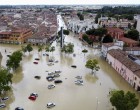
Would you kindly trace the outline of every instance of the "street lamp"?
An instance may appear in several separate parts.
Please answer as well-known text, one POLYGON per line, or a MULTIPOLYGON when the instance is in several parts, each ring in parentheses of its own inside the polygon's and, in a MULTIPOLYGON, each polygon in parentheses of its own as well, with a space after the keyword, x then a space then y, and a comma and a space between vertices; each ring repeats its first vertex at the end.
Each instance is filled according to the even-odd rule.
POLYGON ((96 97, 97 101, 96 108, 96 110, 98 110, 98 106, 99 102, 98 97, 96 97))

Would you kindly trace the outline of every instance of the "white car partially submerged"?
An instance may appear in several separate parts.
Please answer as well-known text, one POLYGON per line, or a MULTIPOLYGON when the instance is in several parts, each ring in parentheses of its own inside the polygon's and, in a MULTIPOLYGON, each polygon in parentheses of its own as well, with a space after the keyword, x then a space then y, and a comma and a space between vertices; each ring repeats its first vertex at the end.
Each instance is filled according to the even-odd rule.
POLYGON ((55 73, 61 73, 61 71, 59 70, 55 70, 55 73))
POLYGON ((48 89, 51 89, 55 87, 55 85, 54 84, 50 84, 49 86, 48 84, 48 89))
POLYGON ((55 106, 55 103, 50 103, 52 102, 48 103, 47 104, 47 108, 51 108, 55 106))

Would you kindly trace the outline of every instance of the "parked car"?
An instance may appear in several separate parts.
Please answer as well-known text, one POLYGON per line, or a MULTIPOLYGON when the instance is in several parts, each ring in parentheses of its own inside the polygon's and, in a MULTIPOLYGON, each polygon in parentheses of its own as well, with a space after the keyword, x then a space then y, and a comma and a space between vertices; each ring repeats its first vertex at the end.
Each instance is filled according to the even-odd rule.
POLYGON ((55 70, 55 73, 61 73, 61 71, 59 70, 55 70))
POLYGON ((55 73, 53 72, 48 72, 48 75, 53 75, 55 73))
POLYGON ((49 76, 45 78, 49 81, 51 81, 55 80, 53 76, 49 76))
POLYGON ((55 103, 47 103, 47 108, 51 108, 55 106, 55 103))
POLYGON ((79 85, 83 85, 83 81, 82 80, 78 80, 74 82, 76 83, 74 84, 79 85))
POLYGON ((38 62, 33 62, 34 64, 38 64, 38 62))
POLYGON ((54 74, 53 77, 59 77, 61 75, 59 74, 54 74))
POLYGON ((20 107, 16 107, 15 110, 24 110, 24 109, 20 107))
POLYGON ((40 76, 34 76, 34 78, 39 79, 42 77, 40 76))
POLYGON ((74 78, 81 79, 82 79, 82 76, 77 76, 74 78))
POLYGON ((39 58, 35 58, 35 60, 41 60, 39 58))
POLYGON ((51 84, 52 85, 48 85, 48 89, 51 89, 55 87, 55 85, 51 84))
POLYGON ((77 66, 76 65, 72 65, 71 67, 76 68, 77 66))
POLYGON ((62 80, 55 80, 54 83, 62 83, 62 80))
POLYGON ((36 93, 31 93, 30 96, 33 96, 38 97, 38 94, 36 93))
POLYGON ((1 105, 0 103, 0 108, 2 108, 6 107, 6 106, 3 102, 1 105))
POLYGON ((5 101, 9 99, 8 97, 5 97, 0 100, 5 101))
POLYGON ((29 99, 35 101, 36 100, 36 96, 32 95, 28 97, 29 99))

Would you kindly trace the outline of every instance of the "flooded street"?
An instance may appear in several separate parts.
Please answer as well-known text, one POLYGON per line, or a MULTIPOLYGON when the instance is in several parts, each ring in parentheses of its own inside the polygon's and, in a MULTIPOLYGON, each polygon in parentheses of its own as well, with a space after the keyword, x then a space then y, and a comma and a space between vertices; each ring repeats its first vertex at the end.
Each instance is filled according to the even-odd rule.
MULTIPOLYGON (((12 92, 8 92, 9 99, 6 103, 7 107, 0 110, 14 110, 17 106, 22 107, 26 110, 47 110, 46 106, 48 102, 53 102, 57 105, 52 110, 110 110, 111 106, 108 95, 110 89, 121 89, 127 91, 135 92, 138 98, 140 99, 140 95, 136 93, 135 90, 119 75, 117 73, 107 62, 100 57, 100 51, 86 46, 82 45, 81 41, 79 41, 77 37, 72 34, 65 37, 65 42, 72 42, 74 45, 74 53, 76 54, 75 58, 72 54, 65 54, 60 52, 60 45, 54 41, 53 45, 56 49, 52 54, 50 51, 49 56, 43 56, 45 50, 38 53, 38 49, 34 45, 34 49, 29 55, 28 51, 24 56, 20 66, 14 73, 12 88, 12 92), (60 77, 56 78, 64 81, 60 84, 56 84, 56 87, 52 89, 48 89, 47 86, 50 84, 54 84, 54 82, 49 82, 45 79, 48 75, 46 71, 53 72, 56 70, 61 70, 60 77), (85 67, 86 61, 90 58, 95 58, 99 60, 99 64, 101 69, 94 75, 91 74, 91 70, 85 67), (76 75, 81 75, 83 80, 83 86, 75 85, 74 81, 76 80, 76 75), (33 92, 38 93, 38 97, 35 102, 28 99, 29 95, 33 92), (51 66, 47 66, 49 58, 53 58, 59 62, 55 64, 51 66), (87 49, 89 51, 85 55, 81 52, 83 49, 87 49), (37 64, 33 64, 35 58, 40 58, 37 64), (37 75, 42 77, 40 79, 36 79, 33 77, 37 75), (78 68, 72 68, 71 65, 75 64, 78 68)), ((7 55, 16 50, 21 49, 21 45, 16 45, 0 44, 0 51, 3 56, 2 62, 1 60, 1 65, 5 67, 7 58, 8 59, 7 55), (8 51, 5 53, 5 49, 8 51)), ((140 105, 139 105, 136 110, 140 110, 140 105)))

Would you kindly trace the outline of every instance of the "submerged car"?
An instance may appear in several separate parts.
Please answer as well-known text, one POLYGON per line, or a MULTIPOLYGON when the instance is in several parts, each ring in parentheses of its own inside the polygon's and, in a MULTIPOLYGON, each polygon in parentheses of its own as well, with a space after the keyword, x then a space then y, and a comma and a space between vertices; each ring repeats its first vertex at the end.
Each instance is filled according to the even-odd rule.
POLYGON ((33 62, 34 64, 38 64, 38 62, 33 62))
POLYGON ((53 76, 49 76, 45 78, 49 81, 51 81, 55 80, 53 76))
POLYGON ((24 109, 20 107, 16 107, 15 110, 24 110, 24 109))
POLYGON ((55 85, 51 84, 52 85, 48 85, 48 89, 51 89, 55 87, 55 85))
POLYGON ((0 108, 2 108, 6 107, 6 106, 3 102, 1 105, 0 103, 0 108))
POLYGON ((47 103, 47 108, 51 108, 55 106, 55 103, 47 103))
POLYGON ((59 70, 55 70, 55 73, 61 73, 61 71, 59 70))
POLYGON ((0 100, 5 101, 9 99, 8 97, 5 97, 0 100))
POLYGON ((62 83, 62 80, 55 80, 54 83, 62 83))
POLYGON ((36 96, 32 95, 28 97, 29 99, 35 101, 36 100, 36 96))
POLYGON ((38 94, 36 93, 31 93, 30 96, 33 96, 38 97, 38 94))

